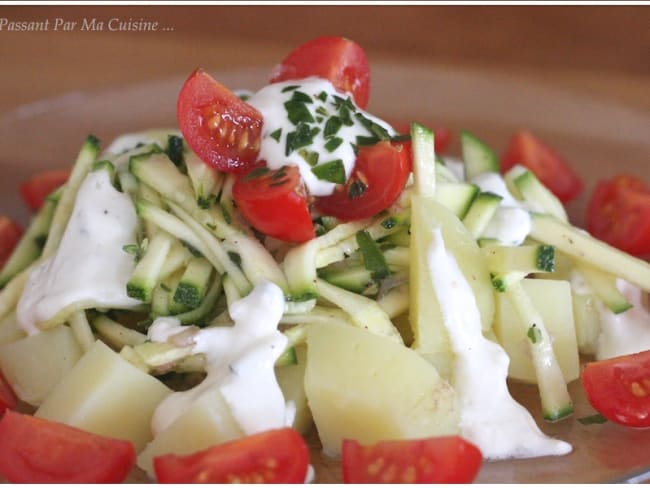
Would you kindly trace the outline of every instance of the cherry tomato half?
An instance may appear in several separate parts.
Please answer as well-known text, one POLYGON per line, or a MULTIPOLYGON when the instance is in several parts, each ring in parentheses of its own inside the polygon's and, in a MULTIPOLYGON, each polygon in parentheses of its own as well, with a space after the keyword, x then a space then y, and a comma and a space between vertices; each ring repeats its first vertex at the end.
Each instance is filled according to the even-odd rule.
POLYGON ((469 483, 476 477, 482 462, 482 454, 477 447, 458 436, 448 436, 411 440, 385 441, 369 446, 363 446, 352 440, 343 440, 342 459, 343 479, 345 483, 469 483))
POLYGON ((353 172, 346 183, 337 187, 331 195, 315 198, 315 205, 318 210, 327 215, 333 216, 345 221, 356 220, 370 217, 387 208, 396 201, 403 189, 411 170, 411 157, 410 144, 404 143, 392 144, 384 141, 371 146, 364 146, 359 151, 353 172))
POLYGON ((246 171, 255 163, 259 150, 263 120, 262 115, 254 108, 243 101, 201 69, 197 69, 190 76, 181 89, 177 103, 177 117, 180 129, 189 146, 204 162, 221 171, 228 172, 239 172, 246 171))
POLYGON ((306 78, 312 76, 323 78, 329 80, 337 90, 352 93, 355 103, 362 108, 366 108, 369 97, 370 78, 368 61, 365 52, 359 45, 352 41, 341 37, 325 36, 314 39, 301 45, 290 53, 281 63, 273 69, 270 80, 271 83, 306 78))
POLYGON ((592 194, 587 208, 586 223, 587 230, 594 236, 628 253, 640 256, 650 255, 650 187, 639 179, 629 175, 618 175, 611 179, 599 181, 592 194))
POLYGON ((568 202, 578 196, 583 188, 583 183, 564 159, 558 154, 528 131, 519 131, 513 135, 500 161, 501 172, 505 173, 516 164, 520 164, 531 170, 546 187, 564 203, 568 202))
POLYGON ((640 353, 587 363, 582 373, 582 382, 590 404, 607 419, 626 426, 635 427, 650 427, 650 351, 645 351, 640 353))
POLYGON ((71 170, 46 170, 38 173, 34 175, 20 185, 20 191, 24 201, 32 211, 38 210, 43 204, 47 196, 67 181, 71 170))
POLYGON ((0 474, 12 483, 57 483, 61 484, 82 483, 117 483, 123 481, 135 463, 135 450, 132 442, 108 438, 80 430, 67 425, 7 410, 0 422, 0 474))
POLYGON ((22 230, 20 226, 8 217, 4 216, 0 216, 0 267, 4 265, 22 236, 22 230))
POLYGON ((309 465, 309 450, 303 438, 294 429, 284 428, 264 432, 214 446, 205 450, 185 456, 167 455, 154 458, 154 466, 158 481, 164 483, 304 483, 309 465))
POLYGON ((254 228, 267 235, 284 241, 295 242, 304 242, 314 237, 315 233, 307 202, 305 189, 298 168, 294 166, 284 166, 277 170, 271 170, 264 166, 258 166, 249 173, 238 178, 233 187, 233 197, 238 209, 254 228))

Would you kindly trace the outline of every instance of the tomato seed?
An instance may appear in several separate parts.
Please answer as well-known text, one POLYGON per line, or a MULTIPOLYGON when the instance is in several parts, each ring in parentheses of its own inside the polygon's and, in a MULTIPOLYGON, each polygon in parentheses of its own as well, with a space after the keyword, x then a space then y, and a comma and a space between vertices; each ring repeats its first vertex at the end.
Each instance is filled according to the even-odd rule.
POLYGON ((631 383, 630 386, 630 392, 635 396, 639 398, 642 398, 648 396, 648 393, 640 383, 635 381, 636 382, 631 383))

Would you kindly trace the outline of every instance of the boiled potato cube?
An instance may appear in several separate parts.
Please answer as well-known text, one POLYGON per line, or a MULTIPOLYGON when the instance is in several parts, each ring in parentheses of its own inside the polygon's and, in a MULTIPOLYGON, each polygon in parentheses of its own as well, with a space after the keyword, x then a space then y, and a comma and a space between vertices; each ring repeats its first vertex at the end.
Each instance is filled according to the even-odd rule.
POLYGON ((354 439, 362 443, 373 443, 381 440, 415 438, 458 433, 459 414, 455 392, 430 363, 414 351, 391 340, 355 327, 329 324, 309 326, 307 332, 308 351, 305 378, 305 389, 310 407, 325 453, 335 456, 339 455, 343 438, 354 439))
MULTIPOLYGON (((522 286, 539 312, 550 335, 554 351, 566 382, 573 381, 579 377, 579 360, 573 312, 572 296, 569 282, 557 280, 539 279, 523 279, 522 286)), ((499 341, 510 357, 509 377, 526 383, 536 383, 535 370, 531 359, 527 326, 523 323, 505 295, 497 292, 497 311, 494 328, 499 341)))
POLYGON ((278 383, 283 393, 286 402, 293 402, 296 408, 296 413, 292 426, 298 431, 304 434, 308 430, 312 423, 312 417, 308 404, 304 386, 304 380, 307 356, 306 346, 296 346, 297 364, 284 366, 276 368, 276 375, 278 383))
POLYGON ((19 398, 23 401, 35 406, 39 406, 66 374, 71 370, 82 354, 82 350, 69 327, 61 325, 45 331, 7 344, 0 345, 0 368, 19 398))
POLYGON ((155 408, 171 391, 157 379, 141 371, 112 350, 101 341, 96 341, 45 400, 34 415, 50 420, 57 421, 94 433, 114 438, 129 440, 134 443, 136 450, 141 450, 152 437, 150 423, 155 408))
POLYGON ((179 455, 187 454, 205 449, 211 446, 244 436, 243 432, 233 417, 218 388, 212 388, 198 398, 187 411, 179 416, 169 427, 158 434, 138 456, 137 465, 154 478, 153 458, 160 455, 173 453, 179 455))
POLYGON ((3 344, 16 341, 25 338, 27 335, 21 327, 18 324, 15 312, 8 315, 0 321, 0 344, 3 344))

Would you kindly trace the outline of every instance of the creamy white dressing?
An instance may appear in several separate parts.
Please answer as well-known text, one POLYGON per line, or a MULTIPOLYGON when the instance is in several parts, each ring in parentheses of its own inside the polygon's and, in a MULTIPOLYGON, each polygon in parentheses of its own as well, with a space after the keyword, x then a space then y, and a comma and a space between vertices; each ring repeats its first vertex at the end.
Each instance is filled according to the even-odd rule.
POLYGON ((449 334, 451 346, 456 356, 453 375, 453 385, 457 392, 461 408, 460 430, 462 435, 480 448, 485 458, 495 460, 515 457, 519 458, 566 454, 571 451, 571 446, 566 442, 551 438, 542 433, 528 411, 513 399, 508 390, 506 382, 509 358, 501 346, 485 338, 482 333, 480 315, 474 296, 453 255, 447 252, 440 229, 436 227, 427 258, 434 289, 440 304, 444 322, 449 334))
MULTIPOLYGON (((230 327, 213 327, 195 330, 188 339, 192 346, 192 352, 205 354, 207 376, 200 384, 190 390, 171 394, 157 407, 152 420, 152 430, 155 435, 167 428, 201 396, 214 388, 218 389, 243 432, 248 435, 267 430, 291 425, 295 414, 295 404, 285 402, 282 392, 275 377, 274 364, 286 347, 287 339, 277 328, 284 309, 284 294, 278 286, 268 281, 258 283, 249 295, 231 304, 229 312, 236 325, 230 327)), ((192 329, 187 326, 181 326, 174 318, 159 318, 151 325, 148 334, 152 341, 167 341, 175 335, 192 329)))
MULTIPOLYGON (((277 169, 288 164, 297 166, 308 190, 314 196, 330 195, 336 187, 336 183, 320 179, 312 172, 313 168, 301 153, 300 149, 291 151, 287 154, 287 135, 296 131, 296 127, 289 119, 285 103, 292 99, 296 90, 311 97, 312 103, 304 104, 314 120, 308 127, 317 127, 319 131, 307 147, 301 148, 318 153, 319 157, 317 166, 336 160, 342 161, 346 179, 350 177, 356 158, 353 146, 356 142, 357 136, 369 137, 372 133, 351 113, 352 126, 343 125, 334 136, 342 139, 340 145, 331 151, 326 148, 325 125, 329 118, 339 114, 339 110, 335 105, 335 96, 344 99, 351 99, 350 95, 338 92, 328 80, 312 77, 295 81, 288 81, 272 84, 263 88, 248 99, 247 103, 256 108, 263 116, 264 120, 261 145, 258 159, 264 160, 271 169, 277 169), (325 101, 321 100, 319 96, 324 97, 325 101), (289 88, 299 86, 295 90, 289 88)), ((391 135, 396 133, 387 123, 354 106, 354 110, 385 129, 391 135)))
POLYGON ((17 307, 17 317, 20 327, 30 334, 38 333, 37 324, 48 320, 67 307, 78 305, 87 307, 130 309, 142 303, 127 296, 126 285, 135 267, 134 257, 123 250, 123 246, 136 243, 137 221, 136 211, 130 198, 114 188, 106 171, 96 171, 88 174, 79 189, 71 216, 55 254, 41 263, 31 272, 17 307))
POLYGON ((532 230, 532 221, 528 210, 524 204, 514 198, 507 188, 505 181, 498 173, 491 172, 487 172, 478 175, 471 179, 471 182, 477 185, 481 191, 494 193, 502 197, 499 207, 485 229, 482 237, 498 239, 503 245, 514 246, 521 245, 532 230))
POLYGON ((617 279, 616 285, 618 289, 626 298, 633 307, 622 313, 616 314, 607 308, 602 302, 598 301, 598 307, 600 316, 601 330, 597 344, 596 359, 601 360, 636 353, 650 349, 650 313, 644 306, 642 298, 644 292, 639 288, 622 279, 617 279))

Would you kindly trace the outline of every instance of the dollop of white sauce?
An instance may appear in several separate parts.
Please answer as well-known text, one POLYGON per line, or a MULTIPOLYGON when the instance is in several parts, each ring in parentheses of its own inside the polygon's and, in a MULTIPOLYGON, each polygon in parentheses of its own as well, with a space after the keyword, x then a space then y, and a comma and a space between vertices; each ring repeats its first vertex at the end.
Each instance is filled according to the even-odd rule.
POLYGON ((598 307, 600 316, 601 328, 596 354, 596 359, 601 360, 636 353, 650 349, 650 313, 644 306, 642 298, 644 293, 641 289, 622 279, 617 279, 616 285, 619 291, 623 294, 633 307, 620 314, 615 314, 598 300, 598 307))
POLYGON ((79 189, 71 215, 56 253, 38 265, 32 270, 17 306, 17 317, 20 327, 30 334, 38 333, 37 324, 52 318, 64 308, 77 304, 86 304, 91 307, 124 308, 128 309, 140 305, 140 301, 127 297, 126 285, 135 267, 134 257, 123 250, 123 246, 136 243, 137 215, 131 199, 114 188, 106 171, 96 171, 88 174, 79 189))
POLYGON ((485 229, 482 237, 498 239, 503 245, 516 246, 522 244, 532 229, 532 221, 528 209, 508 191, 505 181, 499 174, 492 172, 487 172, 478 175, 471 179, 471 182, 477 185, 481 191, 494 193, 502 197, 499 207, 485 229))
MULTIPOLYGON (((155 435, 167 428, 201 396, 215 387, 220 391, 234 418, 247 435, 271 429, 291 426, 295 412, 295 405, 286 402, 275 376, 274 366, 277 359, 285 349, 288 338, 276 329, 284 310, 284 294, 278 286, 268 281, 262 281, 245 297, 230 305, 229 312, 235 323, 231 328, 227 326, 198 329, 192 336, 192 352, 205 354, 207 376, 200 384, 187 391, 171 393, 157 408, 152 419, 152 430, 155 435)), ((188 330, 189 326, 181 326, 174 318, 158 318, 149 329, 148 336, 153 341, 165 341, 188 330)))
POLYGON ((482 333, 480 314, 471 288, 463 276, 453 255, 447 252, 441 232, 437 227, 427 258, 435 292, 439 301, 445 326, 448 331, 452 348, 456 356, 453 375, 453 385, 457 392, 461 407, 460 431, 463 436, 478 446, 485 458, 494 460, 514 457, 519 458, 566 454, 572 450, 570 444, 547 436, 541 432, 529 412, 512 398, 506 384, 509 358, 501 346, 485 338, 482 333))
POLYGON ((357 118, 354 113, 350 113, 352 125, 343 125, 334 135, 344 141, 335 149, 331 151, 326 148, 327 140, 324 133, 324 128, 328 118, 339 115, 339 110, 335 105, 335 96, 344 99, 349 99, 354 106, 354 111, 361 114, 368 119, 384 128, 391 135, 395 134, 393 127, 355 106, 350 95, 338 92, 328 80, 312 77, 299 80, 293 80, 271 84, 263 88, 250 97, 246 102, 258 110, 262 115, 264 120, 261 145, 258 159, 266 161, 268 168, 277 169, 288 164, 297 166, 304 182, 311 195, 322 196, 331 194, 337 184, 324 180, 318 179, 312 171, 312 167, 300 153, 299 149, 286 153, 287 135, 295 131, 296 127, 289 119, 285 103, 292 99, 296 90, 312 98, 312 102, 305 105, 315 122, 309 122, 310 127, 320 128, 308 147, 302 148, 319 154, 318 165, 340 159, 345 170, 345 179, 349 178, 353 170, 356 158, 353 146, 358 136, 368 137, 372 134, 357 118), (281 130, 277 139, 271 136, 281 130), (295 90, 289 88, 298 86, 295 90))

